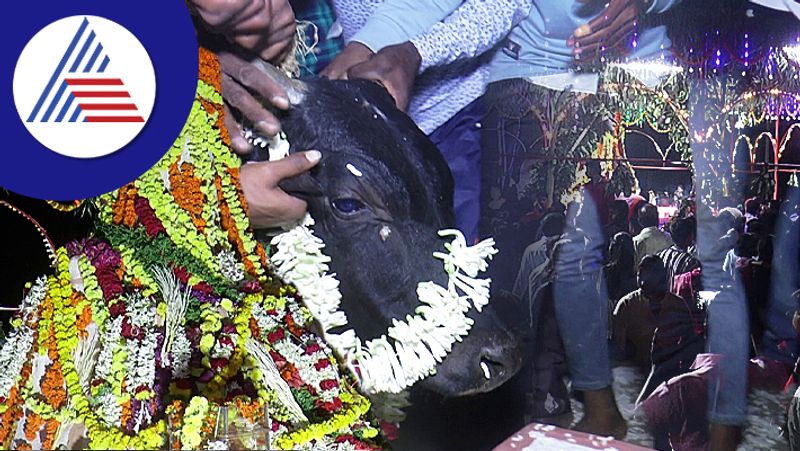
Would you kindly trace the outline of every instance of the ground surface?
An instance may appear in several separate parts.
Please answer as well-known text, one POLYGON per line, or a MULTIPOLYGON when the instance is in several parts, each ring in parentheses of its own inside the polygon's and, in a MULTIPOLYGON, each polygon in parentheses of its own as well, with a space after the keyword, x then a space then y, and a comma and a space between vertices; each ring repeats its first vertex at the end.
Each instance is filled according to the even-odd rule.
MULTIPOLYGON (((788 442, 778 435, 786 406, 795 390, 791 389, 786 392, 776 393, 759 390, 754 391, 749 397, 748 412, 748 426, 745 431, 744 441, 738 449, 749 451, 771 450, 782 451, 789 451, 788 442)), ((625 441, 639 445, 648 447, 652 446, 652 436, 646 430, 641 411, 634 408, 635 401, 646 377, 635 368, 622 366, 614 369, 614 388, 620 410, 629 423, 629 430, 625 441)), ((577 419, 582 415, 582 405, 578 402, 573 400, 573 409, 577 419)))

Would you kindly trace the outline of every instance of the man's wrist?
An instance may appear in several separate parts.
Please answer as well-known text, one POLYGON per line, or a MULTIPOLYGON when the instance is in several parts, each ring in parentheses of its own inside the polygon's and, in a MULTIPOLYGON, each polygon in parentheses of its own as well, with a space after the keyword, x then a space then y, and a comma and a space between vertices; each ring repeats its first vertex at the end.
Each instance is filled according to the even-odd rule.
POLYGON ((414 44, 410 41, 407 41, 399 45, 399 47, 402 51, 403 57, 405 61, 409 66, 413 68, 415 74, 419 69, 421 64, 422 58, 420 53, 414 44))

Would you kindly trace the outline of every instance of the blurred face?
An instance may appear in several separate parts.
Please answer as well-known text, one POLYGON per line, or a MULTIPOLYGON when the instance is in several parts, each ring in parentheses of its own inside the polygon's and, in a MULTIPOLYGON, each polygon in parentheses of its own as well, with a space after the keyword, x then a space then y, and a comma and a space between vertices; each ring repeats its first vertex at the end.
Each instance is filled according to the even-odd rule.
POLYGON ((644 295, 649 298, 654 297, 659 297, 668 291, 669 287, 668 287, 666 275, 648 268, 643 268, 638 271, 637 276, 638 285, 644 295))

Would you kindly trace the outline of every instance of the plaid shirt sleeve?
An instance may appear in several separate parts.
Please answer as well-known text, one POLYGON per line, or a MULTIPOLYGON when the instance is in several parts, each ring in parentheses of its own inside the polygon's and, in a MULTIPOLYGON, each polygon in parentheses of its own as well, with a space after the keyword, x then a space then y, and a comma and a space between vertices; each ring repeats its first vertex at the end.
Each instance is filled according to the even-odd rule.
POLYGON ((343 41, 341 36, 332 37, 328 36, 335 22, 334 10, 328 0, 290 0, 299 27, 305 27, 305 45, 311 50, 304 55, 299 56, 301 68, 301 77, 317 74, 333 60, 343 48, 343 41))

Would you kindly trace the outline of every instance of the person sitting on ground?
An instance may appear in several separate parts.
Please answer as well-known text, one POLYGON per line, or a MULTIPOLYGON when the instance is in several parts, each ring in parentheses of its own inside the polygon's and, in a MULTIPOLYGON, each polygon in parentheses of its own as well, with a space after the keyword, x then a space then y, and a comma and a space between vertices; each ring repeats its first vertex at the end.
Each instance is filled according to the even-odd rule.
POLYGON ((694 217, 674 219, 670 225, 670 234, 674 244, 656 254, 663 261, 668 274, 668 279, 670 287, 670 293, 677 294, 675 288, 674 277, 694 270, 700 267, 700 262, 687 251, 695 243, 696 223, 694 217))
POLYGON ((674 313, 684 314, 687 310, 685 302, 670 292, 667 277, 667 271, 660 258, 654 255, 648 255, 640 263, 637 275, 638 289, 630 293, 621 299, 614 310, 612 321, 612 337, 615 345, 634 357, 635 362, 643 368, 649 371, 651 364, 651 346, 656 328, 674 313))
POLYGON ((747 199, 744 203, 744 218, 746 223, 752 220, 757 219, 760 215, 762 207, 760 200, 755 197, 747 199))
POLYGON ((756 256, 749 260, 749 264, 740 272, 749 308, 749 315, 751 326, 751 333, 757 349, 761 347, 762 337, 768 321, 767 309, 768 309, 769 296, 771 289, 773 246, 771 237, 767 236, 758 240, 756 256))
POLYGON ((607 250, 613 238, 618 232, 629 232, 629 214, 628 205, 625 200, 617 199, 610 204, 608 214, 608 221, 604 228, 604 232, 606 248, 607 250))
POLYGON ((746 274, 748 272, 747 267, 752 259, 757 256, 758 239, 752 234, 746 233, 739 236, 735 248, 731 249, 727 254, 723 266, 723 270, 729 274, 735 280, 742 280, 743 270, 746 274))
POLYGON ((644 204, 639 211, 638 222, 643 228, 640 233, 633 238, 635 253, 635 264, 639 264, 646 255, 655 254, 671 246, 673 242, 667 234, 659 229, 659 219, 657 207, 651 204, 644 204))
POLYGON ((604 266, 604 274, 608 289, 609 300, 611 304, 611 310, 612 312, 620 298, 637 289, 636 272, 636 266, 634 263, 634 249, 632 237, 628 233, 621 231, 613 236, 609 245, 608 254, 608 261, 604 266))
POLYGON ((543 234, 542 238, 528 246, 525 250, 519 270, 512 292, 515 296, 525 304, 534 293, 538 286, 536 285, 530 285, 531 276, 537 268, 548 262, 553 245, 564 231, 565 217, 557 213, 549 213, 542 218, 541 229, 543 234))

